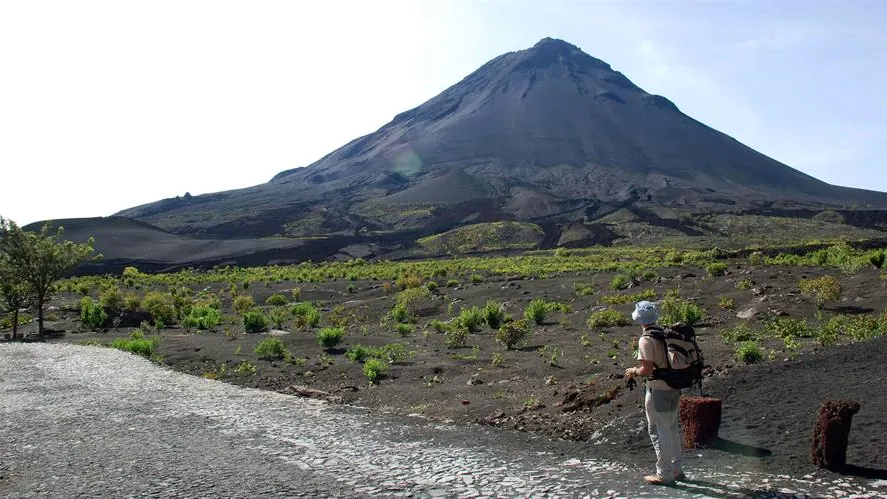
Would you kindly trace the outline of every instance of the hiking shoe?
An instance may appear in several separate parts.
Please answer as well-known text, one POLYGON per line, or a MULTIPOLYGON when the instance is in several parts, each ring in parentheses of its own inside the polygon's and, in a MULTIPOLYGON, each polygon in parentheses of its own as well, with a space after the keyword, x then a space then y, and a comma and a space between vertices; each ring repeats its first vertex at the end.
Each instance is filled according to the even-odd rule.
POLYGON ((644 477, 644 481, 649 484, 654 485, 674 485, 674 479, 668 479, 657 474, 654 475, 649 475, 644 477))
POLYGON ((685 481, 687 478, 686 474, 683 472, 677 472, 679 473, 675 474, 674 479, 676 481, 685 481))

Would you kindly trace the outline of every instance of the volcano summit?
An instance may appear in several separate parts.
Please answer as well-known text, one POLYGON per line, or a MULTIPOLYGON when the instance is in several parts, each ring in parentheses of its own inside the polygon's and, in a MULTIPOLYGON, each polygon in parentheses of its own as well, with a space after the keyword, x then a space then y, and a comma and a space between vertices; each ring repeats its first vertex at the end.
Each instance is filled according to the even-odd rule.
POLYGON ((149 223, 179 236, 206 238, 323 237, 341 247, 359 244, 408 246, 419 238, 470 224, 498 221, 528 222, 543 227, 551 244, 564 227, 588 226, 608 214, 627 210, 648 221, 675 226, 681 213, 718 212, 751 213, 776 210, 815 213, 827 208, 887 208, 887 194, 829 185, 768 157, 687 116, 665 97, 645 92, 606 63, 561 40, 545 38, 531 48, 498 56, 419 107, 403 112, 375 132, 352 141, 306 167, 283 171, 265 184, 231 191, 163 200, 121 211, 117 215, 149 223))

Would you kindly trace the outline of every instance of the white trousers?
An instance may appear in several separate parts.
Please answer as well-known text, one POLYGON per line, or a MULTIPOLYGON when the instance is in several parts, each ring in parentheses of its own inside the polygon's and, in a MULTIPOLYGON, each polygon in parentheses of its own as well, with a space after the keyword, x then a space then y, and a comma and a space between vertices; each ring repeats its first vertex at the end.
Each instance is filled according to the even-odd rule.
POLYGON ((676 475, 682 472, 681 464, 682 439, 678 415, 678 406, 681 392, 676 390, 658 390, 647 388, 645 398, 645 410, 647 418, 649 435, 656 453, 656 473, 664 478, 670 480, 676 475))

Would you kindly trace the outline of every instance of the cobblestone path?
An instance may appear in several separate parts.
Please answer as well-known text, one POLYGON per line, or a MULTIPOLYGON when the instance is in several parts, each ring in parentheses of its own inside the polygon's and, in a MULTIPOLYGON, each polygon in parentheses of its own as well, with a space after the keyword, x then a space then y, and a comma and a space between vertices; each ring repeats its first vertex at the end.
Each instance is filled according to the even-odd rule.
POLYGON ((425 497, 885 497, 887 483, 851 479, 829 480, 701 469, 693 463, 687 469, 692 481, 674 488, 648 487, 639 480, 645 469, 571 454, 577 447, 524 434, 483 427, 436 424, 422 419, 391 416, 207 380, 178 373, 129 354, 105 348, 42 344, 0 344, 0 495, 6 497, 360 497, 396 496, 425 497))

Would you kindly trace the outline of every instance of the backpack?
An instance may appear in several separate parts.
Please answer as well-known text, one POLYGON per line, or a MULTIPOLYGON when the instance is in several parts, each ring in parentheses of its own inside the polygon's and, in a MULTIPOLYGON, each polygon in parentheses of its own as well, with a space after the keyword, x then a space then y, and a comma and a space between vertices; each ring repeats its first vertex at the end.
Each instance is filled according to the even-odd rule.
POLYGON ((672 388, 680 390, 698 385, 701 393, 702 372, 704 365, 702 353, 697 343, 694 329, 688 325, 678 323, 664 329, 657 327, 646 328, 642 336, 650 337, 662 342, 666 348, 666 355, 667 367, 655 367, 650 379, 654 380, 659 379, 664 381, 672 388))

